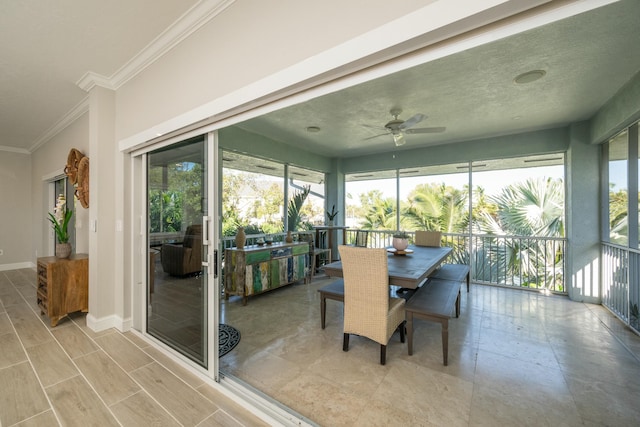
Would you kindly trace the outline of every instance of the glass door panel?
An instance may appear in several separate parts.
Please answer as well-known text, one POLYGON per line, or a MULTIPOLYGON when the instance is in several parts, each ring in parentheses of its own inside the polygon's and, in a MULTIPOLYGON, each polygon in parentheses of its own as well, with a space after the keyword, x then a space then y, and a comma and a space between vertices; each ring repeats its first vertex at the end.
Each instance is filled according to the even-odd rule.
POLYGON ((147 169, 149 279, 147 289, 147 332, 184 355, 206 368, 207 364, 207 273, 202 263, 207 257, 207 246, 203 245, 203 217, 207 215, 207 195, 206 182, 207 170, 205 136, 200 136, 149 153, 147 169))

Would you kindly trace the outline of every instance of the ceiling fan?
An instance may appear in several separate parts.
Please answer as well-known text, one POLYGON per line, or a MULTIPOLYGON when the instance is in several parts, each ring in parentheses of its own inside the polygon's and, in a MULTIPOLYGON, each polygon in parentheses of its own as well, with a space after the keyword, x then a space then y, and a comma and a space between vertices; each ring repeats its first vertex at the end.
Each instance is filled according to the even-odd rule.
POLYGON ((389 134, 392 135, 395 145, 398 146, 404 145, 406 141, 403 134, 434 133, 444 132, 447 128, 443 127, 412 128, 417 124, 426 118, 427 116, 419 113, 403 121, 397 117, 403 112, 400 108, 392 108, 389 113, 393 116, 393 119, 387 123, 382 128, 378 126, 364 125, 363 126, 379 130, 387 131, 385 133, 376 135, 365 139, 366 140, 389 134))

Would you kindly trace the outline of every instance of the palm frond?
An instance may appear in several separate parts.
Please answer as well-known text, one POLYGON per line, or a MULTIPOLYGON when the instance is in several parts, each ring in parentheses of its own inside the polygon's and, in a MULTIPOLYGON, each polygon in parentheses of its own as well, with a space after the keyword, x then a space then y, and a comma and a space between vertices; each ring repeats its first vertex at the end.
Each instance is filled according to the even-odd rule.
POLYGON ((289 201, 287 212, 287 230, 292 231, 296 231, 301 221, 300 213, 306 199, 309 194, 311 187, 309 186, 304 186, 303 190, 295 192, 293 196, 289 201))

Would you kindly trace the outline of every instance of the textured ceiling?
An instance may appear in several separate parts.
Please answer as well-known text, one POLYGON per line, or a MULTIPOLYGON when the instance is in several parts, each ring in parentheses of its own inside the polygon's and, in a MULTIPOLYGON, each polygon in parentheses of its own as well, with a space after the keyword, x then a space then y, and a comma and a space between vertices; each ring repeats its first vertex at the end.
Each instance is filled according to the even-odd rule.
MULTIPOLYGON (((344 157, 468 140, 560 126, 589 118, 640 70, 640 55, 635 54, 640 42, 639 22, 640 0, 625 0, 437 60, 250 120, 239 125, 244 129, 327 156, 344 157), (402 108, 401 120, 420 112, 429 117, 414 127, 445 126, 446 132, 433 134, 409 134, 406 145, 395 148, 390 135, 370 138, 378 133, 371 126, 381 127, 392 118, 388 111, 394 107, 402 108), (545 78, 526 85, 517 85, 512 81, 516 75, 534 69, 546 70, 545 78), (309 126, 318 126, 321 132, 310 133, 305 130, 309 126)), ((33 150, 61 118, 85 99, 86 94, 76 83, 89 71, 110 77, 195 4, 197 0, 118 0, 48 1, 45 9, 39 0, 0 1, 0 150, 33 150), (149 10, 153 10, 153 19, 149 19, 149 10)))
POLYGON ((635 53, 640 45, 638 18, 640 14, 640 1, 625 0, 546 25, 353 87, 330 94, 241 123, 240 128, 286 143, 301 146, 317 153, 335 157, 347 157, 490 137, 556 127, 589 119, 626 83, 640 70, 640 56, 635 53), (401 120, 420 112, 429 117, 413 127, 447 127, 444 133, 406 135, 406 145, 395 148, 391 135, 371 129, 370 125, 382 127, 392 118, 388 111, 394 107, 402 108, 401 120), (541 79, 525 85, 514 84, 514 77, 531 70, 544 70, 547 74, 541 79), (305 130, 310 126, 320 127, 320 132, 310 133, 305 130), (376 133, 384 136, 372 138, 376 133))

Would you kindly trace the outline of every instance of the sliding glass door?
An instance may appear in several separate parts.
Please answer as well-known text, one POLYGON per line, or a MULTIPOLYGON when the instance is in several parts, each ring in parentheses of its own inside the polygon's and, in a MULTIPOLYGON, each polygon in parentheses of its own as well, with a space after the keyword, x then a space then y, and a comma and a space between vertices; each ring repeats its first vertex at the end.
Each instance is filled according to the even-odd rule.
POLYGON ((147 290, 147 332, 203 367, 208 368, 208 312, 207 299, 208 291, 206 262, 208 258, 207 185, 208 168, 206 136, 203 135, 149 152, 147 156, 148 240, 149 268, 147 290))

